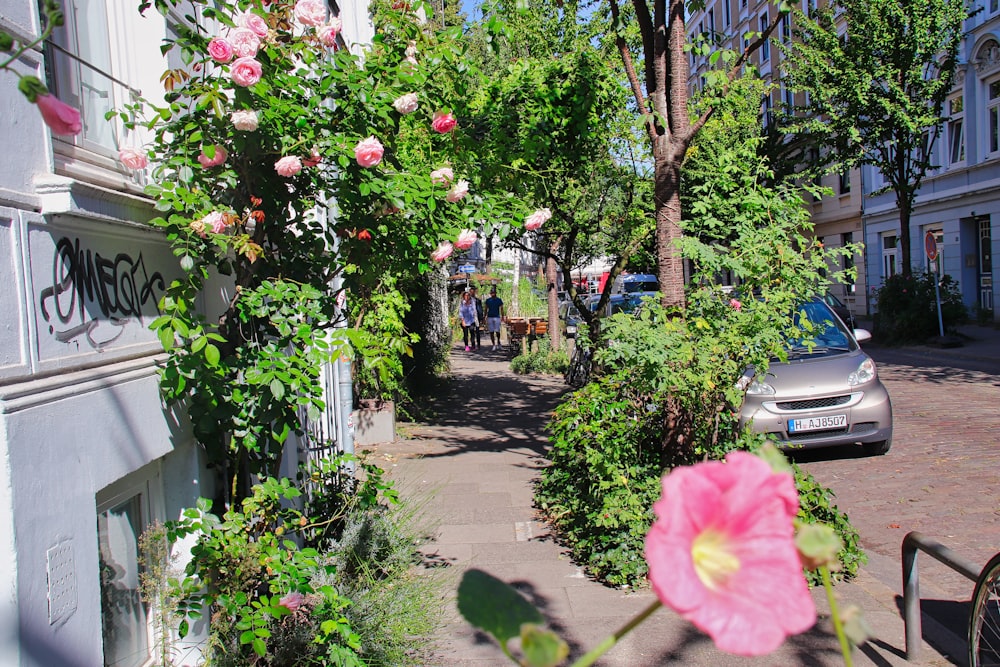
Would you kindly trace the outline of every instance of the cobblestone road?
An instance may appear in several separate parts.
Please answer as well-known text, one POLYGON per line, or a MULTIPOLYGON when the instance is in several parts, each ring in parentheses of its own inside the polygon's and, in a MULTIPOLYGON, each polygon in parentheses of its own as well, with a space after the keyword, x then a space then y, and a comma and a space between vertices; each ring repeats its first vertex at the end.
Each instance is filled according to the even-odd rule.
MULTIPOLYGON (((902 538, 910 531, 918 531, 952 548, 956 553, 981 566, 1000 548, 1000 361, 945 360, 902 350, 872 348, 868 351, 878 363, 880 374, 891 395, 894 411, 894 439, 891 451, 883 457, 864 457, 859 448, 839 448, 799 453, 795 458, 821 482, 835 491, 837 503, 859 530, 864 548, 899 565, 902 538)), ((968 600, 974 584, 927 558, 920 560, 921 590, 956 600, 968 600)), ((881 578, 891 575, 898 591, 901 575, 885 570, 881 578)))

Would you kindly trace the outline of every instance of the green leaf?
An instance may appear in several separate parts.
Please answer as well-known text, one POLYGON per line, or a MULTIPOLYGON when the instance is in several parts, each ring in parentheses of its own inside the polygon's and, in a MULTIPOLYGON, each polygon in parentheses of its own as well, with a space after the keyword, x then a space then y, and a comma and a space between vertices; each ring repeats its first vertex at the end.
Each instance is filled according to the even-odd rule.
POLYGON ((464 574, 458 589, 458 608, 463 617, 472 625, 487 632, 504 645, 512 638, 519 636, 521 627, 525 623, 541 624, 544 620, 540 612, 511 586, 487 573, 477 569, 471 569, 464 574))
POLYGON ((258 656, 262 657, 266 655, 267 651, 265 642, 262 639, 256 638, 252 642, 252 647, 254 651, 258 656))
POLYGON ((157 335, 165 351, 173 350, 174 342, 174 332, 172 328, 168 327, 164 327, 157 331, 157 335))
POLYGON ((269 385, 270 390, 275 399, 280 401, 284 397, 285 393, 285 386, 281 381, 277 379, 273 379, 269 385))
POLYGON ((216 366, 220 363, 221 355, 219 348, 213 344, 207 344, 204 350, 206 361, 210 366, 216 366))
POLYGON ((563 661, 569 654, 569 645, 552 631, 543 629, 534 624, 526 623, 521 628, 521 641, 526 663, 529 667, 554 667, 563 661))

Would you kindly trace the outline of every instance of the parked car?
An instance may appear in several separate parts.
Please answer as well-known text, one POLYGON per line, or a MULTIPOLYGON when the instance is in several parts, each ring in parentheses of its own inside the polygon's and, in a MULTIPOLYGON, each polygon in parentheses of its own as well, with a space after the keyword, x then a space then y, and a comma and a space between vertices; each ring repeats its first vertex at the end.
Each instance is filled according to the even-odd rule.
POLYGON ((612 291, 613 294, 623 294, 655 292, 659 289, 658 280, 656 276, 651 274, 625 274, 617 277, 614 283, 612 291))
MULTIPOLYGON (((656 293, 650 292, 636 292, 638 293, 615 294, 611 295, 605 307, 604 316, 609 316, 619 312, 633 313, 642 304, 642 298, 656 293)), ((583 319, 573 302, 567 301, 560 305, 560 318, 563 323, 565 336, 571 338, 575 336, 583 319)), ((600 300, 600 295, 590 295, 585 300, 585 304, 591 311, 595 311, 600 300)))
POLYGON ((856 322, 853 314, 845 304, 833 294, 827 293, 821 299, 835 312, 848 327, 852 330, 856 328, 856 322))
POLYGON ((879 379, 874 361, 860 349, 859 343, 871 338, 870 333, 862 329, 851 331, 823 300, 816 299, 802 305, 799 316, 807 317, 816 329, 811 339, 790 342, 787 362, 770 364, 765 376, 759 376, 751 368, 740 383, 747 389, 740 413, 740 426, 749 424, 755 432, 766 433, 784 449, 813 448, 860 443, 869 455, 882 455, 890 450, 892 438, 892 408, 888 392, 879 379))

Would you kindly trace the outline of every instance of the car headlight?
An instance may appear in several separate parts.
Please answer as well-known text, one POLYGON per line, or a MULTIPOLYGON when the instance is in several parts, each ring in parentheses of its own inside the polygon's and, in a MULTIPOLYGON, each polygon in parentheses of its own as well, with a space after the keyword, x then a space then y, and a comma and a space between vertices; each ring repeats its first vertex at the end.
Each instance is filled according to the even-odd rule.
POLYGON ((747 395, 757 395, 768 396, 776 394, 774 387, 768 383, 754 379, 749 385, 746 390, 747 395))
POLYGON ((877 373, 875 364, 872 359, 866 357, 859 366, 856 371, 852 372, 848 377, 848 386, 856 386, 870 382, 877 378, 877 373))

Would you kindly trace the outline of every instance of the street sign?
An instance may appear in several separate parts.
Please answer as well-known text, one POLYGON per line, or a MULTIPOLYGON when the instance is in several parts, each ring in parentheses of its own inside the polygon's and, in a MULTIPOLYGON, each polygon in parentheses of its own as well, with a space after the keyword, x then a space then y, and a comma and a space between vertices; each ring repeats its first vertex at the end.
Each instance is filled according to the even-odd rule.
POLYGON ((930 261, 934 261, 937 257, 938 253, 936 238, 932 231, 928 231, 925 235, 924 242, 924 246, 926 255, 930 261))
POLYGON ((462 265, 458 267, 458 273, 465 273, 470 274, 475 272, 476 268, 474 265, 470 265, 466 264, 467 265, 462 265))

